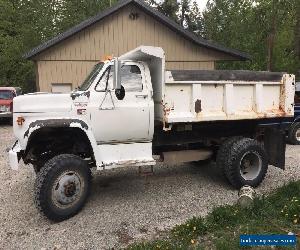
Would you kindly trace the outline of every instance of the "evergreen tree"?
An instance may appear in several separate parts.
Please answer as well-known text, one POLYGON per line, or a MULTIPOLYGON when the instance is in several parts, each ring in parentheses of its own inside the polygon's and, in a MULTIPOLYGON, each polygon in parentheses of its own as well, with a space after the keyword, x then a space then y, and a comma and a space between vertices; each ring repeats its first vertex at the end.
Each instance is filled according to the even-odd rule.
POLYGON ((85 20, 86 19, 95 15, 114 4, 118 1, 116 0, 63 0, 61 5, 60 12, 61 19, 59 21, 59 25, 58 25, 60 30, 63 31, 85 20))
POLYGON ((179 23, 180 19, 178 15, 179 7, 177 0, 161 0, 163 1, 157 0, 146 0, 147 3, 155 8, 163 14, 170 18, 176 22, 179 23))
POLYGON ((62 32, 85 19, 94 15, 113 4, 118 0, 88 0, 84 1, 76 0, 32 0, 28 1, 20 0, 0 0, 0 65, 0 86, 21 86, 25 92, 31 92, 35 90, 35 77, 34 66, 32 62, 23 58, 23 54, 32 48, 62 32))
POLYGON ((187 15, 185 15, 185 20, 187 28, 191 31, 198 35, 202 36, 204 31, 203 30, 203 18, 198 5, 196 1, 193 2, 193 3, 189 5, 189 9, 188 10, 187 15))
POLYGON ((204 34, 207 39, 214 40, 229 47, 236 48, 249 53, 254 58, 249 62, 229 62, 217 65, 221 68, 251 69, 258 70, 287 71, 294 74, 300 66, 300 61, 297 57, 295 47, 297 43, 295 34, 297 29, 296 7, 299 2, 298 0, 209 0, 207 8, 203 15, 204 19, 204 34))

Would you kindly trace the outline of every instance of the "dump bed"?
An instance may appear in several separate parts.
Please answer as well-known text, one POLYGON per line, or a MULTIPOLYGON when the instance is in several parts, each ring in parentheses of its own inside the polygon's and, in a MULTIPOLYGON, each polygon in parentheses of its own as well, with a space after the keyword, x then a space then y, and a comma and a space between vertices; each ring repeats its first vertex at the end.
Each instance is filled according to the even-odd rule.
POLYGON ((173 71, 166 71, 165 79, 164 100, 164 120, 169 123, 186 122, 199 122, 204 121, 227 120, 255 119, 273 117, 288 117, 293 116, 294 108, 295 76, 283 73, 260 72, 250 71, 235 71, 229 70, 221 71, 213 70, 209 71, 205 70, 187 70, 181 71, 175 70, 173 71))
POLYGON ((121 60, 138 60, 147 63, 150 72, 153 91, 153 95, 155 110, 155 120, 163 121, 165 123, 177 123, 228 120, 257 119, 263 118, 286 117, 293 117, 294 111, 295 76, 283 73, 262 72, 250 71, 235 71, 229 70, 225 71, 211 70, 173 70, 171 71, 165 70, 165 54, 161 47, 141 46, 131 51, 120 57, 121 60))

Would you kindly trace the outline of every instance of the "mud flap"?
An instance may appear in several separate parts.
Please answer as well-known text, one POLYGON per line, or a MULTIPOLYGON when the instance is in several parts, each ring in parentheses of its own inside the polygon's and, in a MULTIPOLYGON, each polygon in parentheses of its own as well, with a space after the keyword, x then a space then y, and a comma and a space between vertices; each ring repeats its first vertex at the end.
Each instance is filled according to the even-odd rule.
POLYGON ((285 132, 279 129, 269 128, 268 127, 265 131, 264 136, 264 145, 266 152, 268 156, 268 160, 269 164, 284 170, 285 168, 285 159, 286 143, 285 136, 286 138, 285 132))

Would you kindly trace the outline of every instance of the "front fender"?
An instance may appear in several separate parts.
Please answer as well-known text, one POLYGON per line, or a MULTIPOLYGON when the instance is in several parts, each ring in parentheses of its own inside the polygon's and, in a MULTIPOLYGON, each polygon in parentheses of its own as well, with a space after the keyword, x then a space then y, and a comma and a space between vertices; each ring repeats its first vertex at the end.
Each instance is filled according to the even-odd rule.
POLYGON ((80 119, 64 118, 54 118, 56 119, 50 118, 52 119, 43 119, 35 120, 28 124, 27 128, 24 132, 22 137, 20 138, 19 139, 21 146, 24 150, 26 150, 29 140, 33 133, 38 131, 39 129, 46 128, 78 128, 82 130, 86 135, 90 143, 91 147, 93 151, 94 157, 96 161, 96 165, 99 166, 101 165, 101 159, 99 158, 99 154, 96 140, 92 132, 91 128, 86 121, 80 119))
POLYGON ((62 119, 50 119, 36 120, 30 123, 27 130, 25 131, 24 135, 24 139, 29 138, 32 133, 37 130, 41 128, 47 127, 51 128, 70 127, 76 127, 81 129, 85 131, 89 129, 89 127, 85 121, 84 120, 76 119, 64 118, 60 118, 62 119))

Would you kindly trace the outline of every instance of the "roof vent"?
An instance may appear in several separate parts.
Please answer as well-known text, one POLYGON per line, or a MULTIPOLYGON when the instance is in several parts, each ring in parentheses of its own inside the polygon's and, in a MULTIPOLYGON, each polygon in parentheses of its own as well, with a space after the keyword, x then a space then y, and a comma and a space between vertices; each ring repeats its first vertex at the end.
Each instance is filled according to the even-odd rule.
POLYGON ((131 12, 129 15, 129 17, 131 20, 135 20, 139 18, 139 13, 135 13, 131 12))

